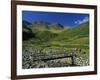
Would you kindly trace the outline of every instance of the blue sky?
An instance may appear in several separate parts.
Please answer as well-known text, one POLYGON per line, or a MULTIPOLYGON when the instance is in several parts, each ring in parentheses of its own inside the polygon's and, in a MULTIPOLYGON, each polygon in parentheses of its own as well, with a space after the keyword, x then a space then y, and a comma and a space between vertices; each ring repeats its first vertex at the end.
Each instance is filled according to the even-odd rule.
POLYGON ((32 11, 22 11, 22 20, 25 20, 32 23, 32 22, 37 21, 44 21, 50 23, 58 23, 65 26, 75 26, 85 22, 89 21, 89 14, 84 14, 80 13, 82 14, 78 13, 67 13, 53 12, 46 12, 32 11))

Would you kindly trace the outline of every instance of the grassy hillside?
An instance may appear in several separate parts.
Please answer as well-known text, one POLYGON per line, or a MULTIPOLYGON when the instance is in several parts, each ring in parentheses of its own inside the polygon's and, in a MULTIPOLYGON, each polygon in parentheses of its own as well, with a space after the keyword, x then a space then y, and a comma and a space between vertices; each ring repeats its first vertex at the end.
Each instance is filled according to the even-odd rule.
POLYGON ((24 33, 27 32, 25 33, 29 32, 29 29, 31 34, 31 32, 35 35, 31 38, 28 39, 30 40, 25 41, 25 42, 24 44, 31 45, 31 41, 33 44, 34 45, 38 46, 42 45, 43 46, 44 44, 48 46, 48 45, 51 46, 57 46, 61 47, 59 46, 64 47, 70 45, 74 47, 80 46, 84 46, 84 44, 87 48, 89 43, 89 37, 88 39, 89 35, 89 23, 87 22, 85 23, 84 23, 74 27, 70 27, 66 28, 68 27, 64 27, 61 25, 56 23, 56 24, 47 25, 44 23, 39 23, 30 25, 30 29, 25 27, 23 27, 24 33), (35 41, 36 40, 38 41, 35 41), (27 43, 28 41, 28 44, 27 43), (30 44, 29 43, 30 41, 30 44))
POLYGON ((83 48, 85 44, 85 47, 88 47, 89 41, 89 37, 88 39, 89 35, 89 23, 87 22, 85 23, 80 25, 72 28, 68 28, 67 30, 63 30, 57 34, 59 35, 57 36, 50 41, 51 44, 52 42, 52 45, 62 46, 65 47, 63 46, 67 46, 71 45, 73 47, 80 47, 78 46, 82 47, 83 45, 83 48))

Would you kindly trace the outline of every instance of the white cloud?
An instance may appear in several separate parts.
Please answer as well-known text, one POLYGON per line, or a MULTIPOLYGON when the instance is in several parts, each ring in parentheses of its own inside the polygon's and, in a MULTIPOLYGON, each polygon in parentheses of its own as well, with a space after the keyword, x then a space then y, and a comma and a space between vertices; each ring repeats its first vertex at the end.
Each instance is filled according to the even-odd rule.
POLYGON ((78 21, 73 22, 76 24, 77 24, 80 22, 78 21))
POLYGON ((86 22, 90 20, 88 19, 90 18, 86 17, 82 20, 75 21, 75 24, 81 24, 86 22))

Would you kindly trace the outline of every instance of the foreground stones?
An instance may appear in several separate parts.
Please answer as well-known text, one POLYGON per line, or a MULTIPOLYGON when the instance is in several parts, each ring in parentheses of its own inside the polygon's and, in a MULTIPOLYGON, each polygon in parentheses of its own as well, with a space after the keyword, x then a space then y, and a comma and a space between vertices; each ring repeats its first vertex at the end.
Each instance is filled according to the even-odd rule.
POLYGON ((74 51, 68 52, 63 49, 59 48, 46 48, 48 49, 44 48, 46 49, 36 48, 24 48, 22 52, 22 67, 23 69, 38 68, 44 68, 57 67, 61 67, 76 66, 85 66, 89 65, 89 60, 87 59, 85 59, 80 56, 78 56, 80 54, 78 54, 74 52, 75 56, 77 54, 77 55, 75 58, 74 63, 76 64, 72 64, 72 60, 71 57, 59 58, 57 57, 68 56, 69 56, 73 54, 72 52, 74 51), (54 59, 57 58, 59 59, 54 59))

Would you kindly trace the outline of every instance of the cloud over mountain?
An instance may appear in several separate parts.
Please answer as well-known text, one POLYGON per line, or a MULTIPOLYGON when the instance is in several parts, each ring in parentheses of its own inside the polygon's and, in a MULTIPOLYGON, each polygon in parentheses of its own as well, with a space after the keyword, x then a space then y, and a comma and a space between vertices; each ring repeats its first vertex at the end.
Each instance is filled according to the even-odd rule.
POLYGON ((88 17, 85 17, 81 20, 75 21, 75 24, 81 24, 86 22, 90 20, 89 19, 88 17))

